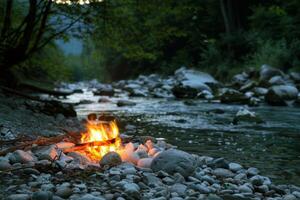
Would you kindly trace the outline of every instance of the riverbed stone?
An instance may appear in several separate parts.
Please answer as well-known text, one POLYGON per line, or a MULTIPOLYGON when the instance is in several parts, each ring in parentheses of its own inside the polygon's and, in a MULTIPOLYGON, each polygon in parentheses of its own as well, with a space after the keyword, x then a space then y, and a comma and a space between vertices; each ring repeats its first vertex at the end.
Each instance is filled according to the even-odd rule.
POLYGON ((34 192, 32 195, 31 200, 52 200, 53 198, 53 194, 51 192, 41 191, 36 191, 38 192, 34 192))
POLYGON ((239 164, 237 163, 229 163, 229 169, 234 172, 236 172, 244 168, 239 164))
POLYGON ((7 198, 7 200, 29 200, 30 199, 30 195, 28 194, 11 194, 13 195, 9 195, 7 198))
POLYGON ((263 177, 259 175, 256 175, 252 177, 251 176, 250 180, 253 185, 258 186, 262 185, 264 182, 264 178, 263 177))
POLYGON ((105 200, 105 198, 92 195, 93 194, 87 194, 83 195, 81 198, 80 196, 80 200, 105 200))
POLYGON ((129 106, 134 106, 137 104, 135 102, 127 100, 119 100, 118 99, 117 104, 118 107, 129 106))
POLYGON ((187 189, 187 186, 183 184, 179 183, 175 183, 172 187, 171 185, 170 192, 175 192, 180 196, 184 196, 187 189))
POLYGON ((242 93, 234 89, 228 88, 223 88, 220 92, 219 97, 222 103, 243 103, 247 104, 249 101, 249 97, 246 96, 242 93))
POLYGON ((58 188, 57 189, 55 194, 60 197, 65 198, 67 198, 73 194, 73 192, 71 188, 66 186, 61 186, 58 188))
POLYGON ((119 154, 115 152, 110 152, 106 154, 101 158, 101 159, 99 163, 101 167, 102 166, 107 166, 109 167, 116 166, 122 163, 122 162, 121 158, 119 154))
POLYGON ((34 153, 38 158, 40 160, 47 160, 51 161, 57 159, 58 159, 58 150, 56 146, 54 145, 49 145, 51 146, 38 147, 35 151, 34 149, 34 153))
POLYGON ((222 168, 218 168, 214 170, 213 169, 212 174, 213 174, 218 177, 225 178, 229 178, 234 177, 235 174, 230 171, 230 170, 222 168))
POLYGON ((269 81, 270 78, 274 76, 278 76, 276 75, 282 76, 283 74, 284 73, 280 70, 272 67, 266 64, 265 64, 261 66, 260 73, 260 80, 261 82, 265 82, 269 81))
POLYGON ((153 158, 143 158, 139 160, 137 164, 138 167, 146 168, 150 168, 153 160, 153 158))
POLYGON ((277 85, 272 87, 268 90, 268 91, 265 97, 266 102, 271 105, 275 105, 280 106, 287 105, 287 102, 296 100, 298 96, 298 92, 299 92, 297 88, 293 86, 289 85, 277 85))
POLYGON ((35 160, 33 156, 29 153, 21 150, 17 150, 11 154, 9 158, 9 159, 11 163, 26 163, 33 162, 35 160))
POLYGON ((123 187, 125 193, 130 196, 135 197, 136 197, 136 198, 140 196, 139 191, 140 191, 140 187, 136 184, 134 183, 126 183, 123 187))
POLYGON ((158 171, 162 170, 170 174, 174 174, 178 172, 179 173, 185 177, 187 177, 192 174, 195 170, 197 166, 197 161, 195 157, 190 154, 180 150, 173 149, 169 149, 169 150, 164 151, 154 158, 151 165, 151 169, 154 171, 158 171))
POLYGON ((239 110, 236 114, 233 120, 233 124, 238 124, 240 122, 250 122, 259 123, 263 123, 263 120, 254 112, 252 112, 245 108, 243 108, 239 110))
POLYGON ((11 165, 8 160, 3 159, 1 160, 0 158, 0 171, 3 171, 11 169, 12 166, 11 165))

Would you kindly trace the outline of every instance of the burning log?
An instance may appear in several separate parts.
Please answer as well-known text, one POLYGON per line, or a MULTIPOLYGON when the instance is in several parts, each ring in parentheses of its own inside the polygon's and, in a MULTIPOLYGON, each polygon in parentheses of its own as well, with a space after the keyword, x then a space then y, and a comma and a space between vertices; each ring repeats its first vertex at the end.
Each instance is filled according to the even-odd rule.
POLYGON ((116 141, 115 137, 114 139, 103 141, 96 141, 84 143, 78 144, 77 143, 75 147, 74 147, 63 150, 64 153, 68 153, 70 152, 84 150, 88 147, 95 147, 106 146, 112 144, 114 144, 116 141))

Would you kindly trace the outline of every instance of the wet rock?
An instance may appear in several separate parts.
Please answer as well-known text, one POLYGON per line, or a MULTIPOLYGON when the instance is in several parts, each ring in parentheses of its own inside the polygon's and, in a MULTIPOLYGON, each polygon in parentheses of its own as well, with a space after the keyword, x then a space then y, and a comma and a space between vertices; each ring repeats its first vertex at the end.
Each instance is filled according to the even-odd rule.
POLYGON ((98 103, 109 103, 112 101, 110 99, 105 97, 101 97, 100 99, 99 97, 98 103))
POLYGON ((222 168, 218 168, 214 170, 213 169, 212 174, 213 174, 218 177, 225 178, 230 178, 234 177, 234 172, 233 174, 230 170, 222 168))
POLYGON ((31 198, 31 200, 52 200, 53 198, 53 194, 51 192, 41 191, 37 191, 39 192, 34 192, 31 198))
POLYGON ((206 73, 194 70, 183 68, 176 70, 175 75, 175 79, 179 82, 173 87, 172 91, 174 95, 178 98, 192 98, 196 97, 198 93, 203 91, 205 90, 210 92, 212 91, 210 87, 210 85, 214 85, 213 84, 217 85, 218 83, 212 76, 206 73))
POLYGON ((117 106, 121 107, 126 106, 132 106, 136 105, 136 103, 128 100, 118 100, 117 105, 117 106))
POLYGON ((214 96, 210 91, 204 90, 202 91, 201 92, 197 94, 197 98, 203 99, 210 100, 214 98, 214 96))
POLYGON ((275 76, 271 78, 268 82, 269 84, 273 86, 274 85, 285 85, 286 83, 284 79, 283 80, 282 76, 275 76))
POLYGON ((137 164, 138 167, 145 168, 150 168, 153 160, 153 158, 143 158, 139 160, 137 164))
POLYGON ((229 167, 229 163, 226 159, 222 158, 217 158, 208 163, 208 166, 214 168, 224 168, 228 169, 229 167))
POLYGON ((186 177, 192 174, 195 170, 197 166, 197 161, 195 157, 190 154, 186 153, 186 152, 174 149, 171 149, 164 151, 154 158, 151 165, 151 169, 154 171, 159 171, 161 170, 166 172, 170 174, 173 174, 177 172, 186 177))
POLYGON ((211 89, 207 85, 203 83, 199 83, 196 85, 197 84, 191 85, 189 85, 181 83, 177 85, 172 89, 172 91, 174 96, 178 98, 193 98, 197 97, 200 92, 205 91, 211 91, 211 89))
POLYGON ((9 195, 7 198, 7 200, 29 200, 30 198, 31 197, 27 194, 11 194, 13 195, 9 195))
POLYGON ((229 169, 234 172, 236 172, 244 168, 239 164, 237 163, 229 163, 229 169))
POLYGON ((246 96, 242 93, 236 90, 227 88, 225 88, 220 91, 219 97, 222 103, 240 103, 247 104, 249 101, 249 97, 246 96))
POLYGON ((274 76, 278 76, 276 75, 282 76, 283 74, 283 72, 278 69, 272 67, 268 65, 265 64, 261 66, 260 73, 260 81, 265 82, 269 81, 270 78, 274 76))
POLYGON ((265 96, 267 94, 268 90, 267 88, 259 87, 254 87, 252 91, 254 92, 254 96, 258 97, 263 96, 265 96))
POLYGON ((295 72, 291 72, 290 75, 291 79, 295 81, 295 83, 300 83, 300 73, 295 72))
POLYGON ((239 110, 235 116, 233 120, 233 124, 238 124, 240 122, 250 122, 259 123, 263 123, 263 120, 258 116, 257 116, 255 112, 252 112, 245 108, 243 108, 239 110))
POLYGON ((104 96, 113 96, 114 94, 115 93, 113 88, 111 87, 104 87, 99 89, 95 91, 93 91, 94 96, 95 95, 104 96))
POLYGON ((105 154, 100 161, 100 166, 107 166, 109 167, 116 166, 122 163, 122 162, 121 158, 119 154, 115 152, 110 152, 106 154, 105 154))
POLYGON ((234 75, 231 81, 232 84, 237 86, 241 86, 243 85, 247 82, 249 78, 248 74, 244 73, 240 74, 238 74, 234 75))
POLYGON ((90 104, 94 102, 91 100, 84 99, 82 100, 81 100, 77 103, 80 104, 90 104))
POLYGON ((34 161, 34 157, 29 153, 21 150, 17 150, 11 154, 9 158, 10 162, 13 163, 25 163, 32 162, 34 161))
POLYGON ((279 105, 277 106, 287 105, 287 101, 292 101, 297 99, 298 95, 298 90, 296 87, 288 85, 277 85, 279 86, 274 86, 269 89, 268 92, 265 97, 266 102, 271 105, 279 105))
POLYGON ((252 89, 258 85, 255 81, 249 81, 249 82, 242 86, 241 86, 239 90, 242 92, 250 91, 252 89))

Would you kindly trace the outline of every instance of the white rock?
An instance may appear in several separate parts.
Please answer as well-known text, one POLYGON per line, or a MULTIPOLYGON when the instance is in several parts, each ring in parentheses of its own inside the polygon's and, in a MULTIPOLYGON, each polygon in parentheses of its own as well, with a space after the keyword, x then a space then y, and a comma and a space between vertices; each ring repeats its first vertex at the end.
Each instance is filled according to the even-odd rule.
POLYGON ((58 150, 55 145, 51 145, 51 146, 40 147, 34 151, 34 153, 39 159, 40 160, 48 160, 52 161, 53 160, 58 159, 58 150))
POLYGON ((56 144, 57 148, 64 150, 65 149, 71 148, 75 146, 75 144, 70 142, 61 142, 56 144))
POLYGON ((33 156, 29 153, 21 150, 15 150, 17 151, 13 152, 9 158, 12 163, 24 163, 33 162, 35 160, 33 156))
POLYGON ((151 166, 152 160, 153 162, 153 158, 143 158, 139 160, 137 164, 138 167, 145 168, 150 168, 151 166))

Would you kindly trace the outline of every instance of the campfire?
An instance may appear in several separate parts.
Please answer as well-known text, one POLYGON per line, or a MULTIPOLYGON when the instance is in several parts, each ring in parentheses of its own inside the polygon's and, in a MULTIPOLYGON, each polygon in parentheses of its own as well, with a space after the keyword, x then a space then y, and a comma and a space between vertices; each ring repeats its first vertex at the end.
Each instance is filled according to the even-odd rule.
POLYGON ((116 152, 118 153, 121 149, 122 147, 121 140, 118 127, 115 121, 106 122, 108 121, 91 120, 93 121, 88 121, 87 128, 87 132, 82 134, 81 139, 81 143, 85 148, 81 150, 92 160, 95 161, 99 161, 103 156, 109 152, 116 152))
MULTIPOLYGON (((19 154, 31 157, 30 161, 39 160, 47 160, 63 169, 73 169, 89 167, 109 167, 118 165, 123 162, 127 162, 143 168, 150 168, 153 159, 162 152, 169 148, 173 148, 173 146, 168 144, 163 140, 159 138, 156 139, 150 136, 138 136, 120 135, 120 133, 115 118, 106 116, 98 116, 93 113, 88 115, 88 118, 86 124, 86 130, 79 134, 80 133, 66 131, 66 134, 48 138, 40 137, 34 140, 25 140, 13 146, 7 148, 0 152, 0 156, 13 152, 19 158, 19 154)), ((19 162, 28 162, 23 160, 19 162)))

